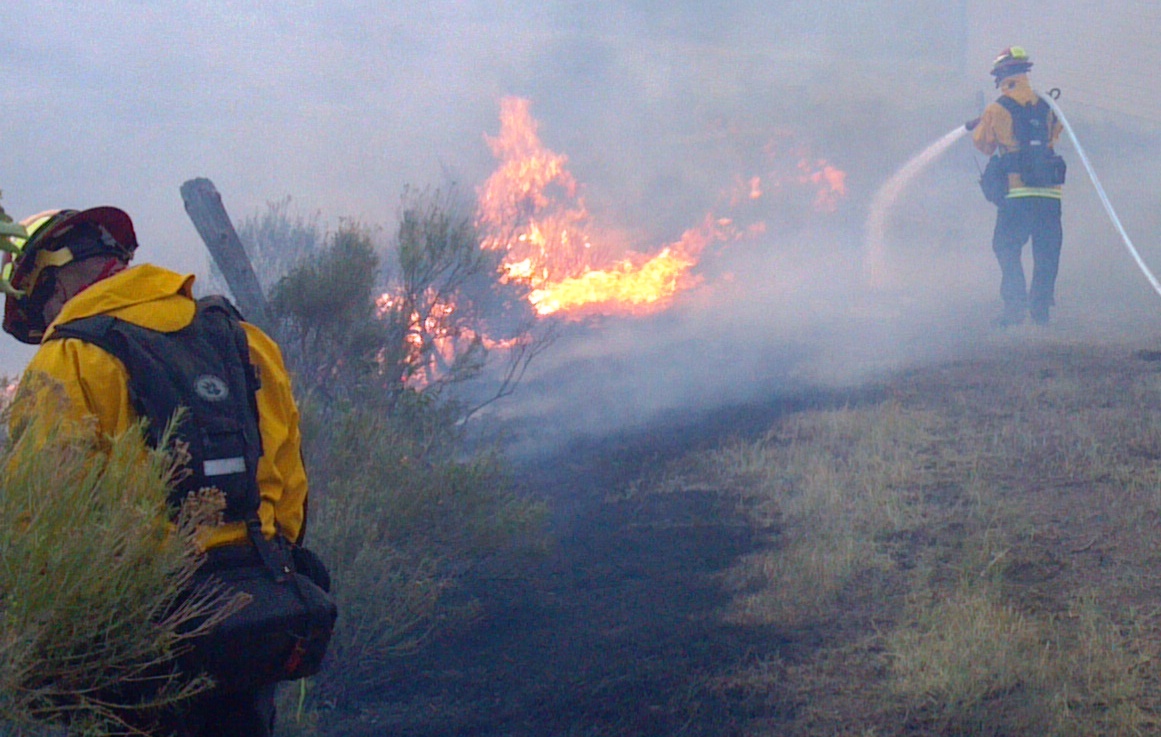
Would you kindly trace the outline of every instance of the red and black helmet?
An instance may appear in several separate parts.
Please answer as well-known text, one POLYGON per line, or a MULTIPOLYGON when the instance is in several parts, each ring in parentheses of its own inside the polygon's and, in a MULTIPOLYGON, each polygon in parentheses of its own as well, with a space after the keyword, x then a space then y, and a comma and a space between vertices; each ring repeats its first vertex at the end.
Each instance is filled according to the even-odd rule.
POLYGON ((0 249, 4 252, 0 264, 0 291, 6 295, 3 329, 23 342, 37 344, 47 328, 41 310, 50 290, 37 288, 45 284, 44 276, 66 264, 96 256, 110 256, 128 263, 138 246, 131 218, 123 211, 113 207, 98 207, 85 210, 56 210, 43 212, 25 219, 20 224, 0 223, 0 249))
POLYGON ((991 75, 995 77, 997 87, 1004 78, 1025 73, 1031 69, 1033 65, 1025 49, 1019 46, 1011 46, 1001 51, 992 63, 991 75))

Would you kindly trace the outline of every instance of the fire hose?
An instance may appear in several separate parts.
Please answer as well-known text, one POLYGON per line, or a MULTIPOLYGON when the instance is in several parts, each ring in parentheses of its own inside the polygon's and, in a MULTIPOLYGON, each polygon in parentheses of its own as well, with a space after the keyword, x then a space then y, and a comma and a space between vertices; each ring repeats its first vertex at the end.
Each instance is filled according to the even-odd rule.
POLYGON ((1157 294, 1161 297, 1161 285, 1143 260, 1121 222, 1110 201, 1085 152, 1067 119, 1056 102, 1059 91, 1054 89, 1046 95, 1041 96, 1050 107, 1068 134, 1088 174, 1107 213, 1137 265, 1157 294))

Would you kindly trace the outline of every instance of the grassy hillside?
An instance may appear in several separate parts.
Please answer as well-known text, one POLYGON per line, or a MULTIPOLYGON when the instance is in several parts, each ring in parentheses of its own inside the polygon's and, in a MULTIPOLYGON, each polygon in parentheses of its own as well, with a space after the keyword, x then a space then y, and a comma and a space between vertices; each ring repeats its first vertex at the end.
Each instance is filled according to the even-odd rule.
POLYGON ((734 496, 757 526, 776 526, 768 546, 745 557, 723 575, 728 598, 719 614, 740 626, 772 627, 793 645, 739 664, 712 679, 712 688, 749 693, 779 706, 769 718, 756 718, 739 733, 759 735, 886 734, 928 735, 1137 734, 1155 732, 1161 693, 1157 687, 1161 582, 1156 573, 1161 540, 1161 353, 1125 345, 1083 346, 1031 333, 994 344, 979 356, 890 378, 866 404, 798 413, 778 421, 760 439, 745 438, 682 459, 683 469, 654 493, 706 488, 734 496))
POLYGON ((1157 573, 1161 510, 1161 354, 1150 342, 1086 344, 1032 328, 994 337, 970 357, 910 370, 855 389, 804 394, 649 428, 640 434, 603 439, 526 473, 526 483, 553 496, 559 513, 556 548, 546 561, 480 584, 484 599, 477 628, 436 642, 422 654, 393 666, 396 688, 373 695, 360 715, 323 717, 329 734, 745 735, 751 737, 839 735, 1126 735, 1158 732, 1161 577, 1157 573))

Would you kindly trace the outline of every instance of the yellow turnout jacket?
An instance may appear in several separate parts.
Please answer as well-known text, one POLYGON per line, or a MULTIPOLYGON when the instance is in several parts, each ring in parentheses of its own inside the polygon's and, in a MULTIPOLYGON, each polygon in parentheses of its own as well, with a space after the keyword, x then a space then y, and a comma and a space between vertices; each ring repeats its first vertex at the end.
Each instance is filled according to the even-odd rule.
MULTIPOLYGON (((66 303, 27 368, 25 378, 41 373, 62 384, 67 394, 66 410, 72 419, 83 422, 87 418, 95 418, 99 433, 112 436, 125 432, 138 420, 128 395, 128 376, 121 362, 97 346, 78 339, 48 340, 57 325, 96 315, 108 315, 142 327, 169 333, 188 326, 197 311, 192 294, 193 275, 181 275, 147 263, 128 269, 92 285, 66 303)), ((308 482, 300 454, 299 416, 280 351, 276 343, 255 326, 243 322, 252 361, 262 381, 256 396, 263 452, 256 474, 261 496, 259 515, 265 536, 271 539, 277 532, 293 541, 299 538, 304 525, 308 482)), ((244 523, 236 522, 211 530, 205 542, 207 548, 242 542, 247 538, 244 523)), ((38 408, 21 407, 18 415, 38 408)), ((42 402, 34 395, 28 401, 42 402)))
MULTIPOLYGON (((1005 107, 997 102, 992 102, 985 109, 978 124, 973 131, 973 143, 984 155, 1003 154, 1019 150, 1020 146, 1015 137, 1012 116, 1005 107)), ((1002 94, 1025 106, 1036 104, 1037 96, 1031 87, 1026 74, 1021 74, 1003 79, 1000 87, 1002 94)), ((1027 187, 1019 173, 1011 172, 1009 176, 1009 198, 1028 197, 1038 197, 1061 198, 1061 187, 1027 187)), ((1048 114, 1048 124, 1051 131, 1049 146, 1054 148, 1059 139, 1063 127, 1051 110, 1048 114)))

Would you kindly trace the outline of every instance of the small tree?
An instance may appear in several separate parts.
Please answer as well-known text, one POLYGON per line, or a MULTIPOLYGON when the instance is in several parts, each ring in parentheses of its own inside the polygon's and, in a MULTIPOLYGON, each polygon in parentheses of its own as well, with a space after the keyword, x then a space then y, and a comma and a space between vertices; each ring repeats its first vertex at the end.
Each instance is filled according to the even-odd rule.
POLYGON ((331 238, 329 245, 305 259, 277 283, 271 294, 271 307, 283 322, 284 354, 289 368, 295 374, 299 393, 329 403, 363 401, 381 403, 382 367, 385 357, 398 350, 399 339, 390 323, 379 318, 376 312, 375 297, 379 271, 379 259, 372 246, 367 232, 356 224, 348 223, 331 238))
MULTIPOLYGON (((387 251, 386 267, 372 244, 370 231, 356 223, 346 223, 316 252, 309 256, 274 285, 270 303, 283 322, 288 361, 306 394, 327 401, 345 401, 378 406, 391 415, 406 416, 421 407, 429 419, 433 411, 455 424, 482 406, 513 392, 529 362, 551 342, 551 330, 535 320, 523 286, 500 283, 500 253, 483 249, 470 206, 453 190, 407 190, 402 197, 397 234, 387 251), (491 357, 502 356, 488 388, 457 394, 449 391, 483 375, 491 357)), ((279 230, 269 221, 262 232, 279 230)), ((254 251, 266 248, 254 241, 254 251)))
MULTIPOLYGON (((269 301, 280 322, 285 358, 295 377, 312 492, 309 543, 333 570, 334 591, 342 613, 331 645, 335 665, 315 678, 315 692, 334 702, 360 689, 385 687, 385 663, 420 646, 434 628, 462 623, 473 611, 472 601, 450 595, 482 559, 504 550, 538 548, 544 508, 515 494, 497 453, 464 455, 460 435, 473 410, 512 391, 524 367, 547 342, 544 333, 533 339, 535 322, 522 287, 500 284, 499 253, 482 249, 471 206, 453 190, 407 190, 402 197, 395 236, 384 250, 376 250, 370 229, 348 221, 273 286, 269 301), (487 393, 462 391, 486 374, 497 355, 503 363, 487 393)), ((264 232, 280 230, 268 222, 264 232)))
POLYGON ((392 252, 397 262, 388 291, 380 299, 380 305, 402 332, 407 351, 403 358, 399 389, 414 388, 436 397, 449 388, 480 376, 491 353, 503 356, 492 391, 478 392, 462 404, 465 418, 483 405, 510 394, 530 361, 551 343, 552 334, 547 323, 538 323, 527 300, 527 287, 501 280, 502 251, 481 248, 484 238, 475 220, 474 208, 453 189, 445 193, 438 190, 405 190, 399 214, 399 227, 392 252))

